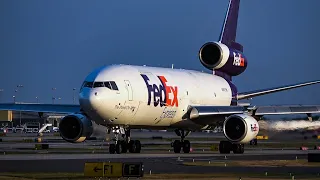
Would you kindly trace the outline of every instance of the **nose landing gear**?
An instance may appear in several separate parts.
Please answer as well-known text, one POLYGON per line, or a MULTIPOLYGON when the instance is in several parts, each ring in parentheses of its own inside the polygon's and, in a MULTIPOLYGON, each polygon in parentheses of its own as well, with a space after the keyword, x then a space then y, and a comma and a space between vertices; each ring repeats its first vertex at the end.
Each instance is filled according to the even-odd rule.
POLYGON ((130 129, 125 129, 122 127, 113 127, 112 130, 113 134, 114 132, 115 137, 114 142, 115 140, 115 144, 110 144, 109 149, 110 154, 114 154, 116 153, 118 154, 123 153, 127 153, 128 149, 130 153, 140 153, 141 149, 141 144, 139 140, 131 140, 130 135, 130 129), (119 135, 121 135, 123 139, 124 140, 119 140, 119 135))

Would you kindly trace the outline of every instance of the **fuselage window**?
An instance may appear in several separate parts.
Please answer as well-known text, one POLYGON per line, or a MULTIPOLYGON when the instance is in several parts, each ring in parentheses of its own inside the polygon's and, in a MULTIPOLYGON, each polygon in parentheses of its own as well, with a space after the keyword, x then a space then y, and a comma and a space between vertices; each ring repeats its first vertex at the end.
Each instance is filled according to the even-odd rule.
POLYGON ((93 84, 93 82, 86 82, 84 85, 84 87, 87 87, 92 88, 93 84))
POLYGON ((112 89, 109 81, 108 82, 104 82, 105 87, 110 88, 108 89, 112 89))
POLYGON ((114 81, 110 81, 110 83, 112 87, 113 90, 118 90, 118 88, 115 82, 114 81))
POLYGON ((95 82, 94 84, 94 88, 99 87, 104 87, 104 83, 102 82, 95 82))

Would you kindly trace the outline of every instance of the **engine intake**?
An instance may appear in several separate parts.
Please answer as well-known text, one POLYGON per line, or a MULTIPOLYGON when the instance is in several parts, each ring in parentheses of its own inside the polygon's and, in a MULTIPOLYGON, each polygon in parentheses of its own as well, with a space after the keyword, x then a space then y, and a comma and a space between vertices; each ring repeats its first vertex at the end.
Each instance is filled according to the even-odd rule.
POLYGON ((247 66, 247 61, 243 53, 238 50, 237 50, 230 48, 224 44, 217 42, 209 42, 207 43, 206 43, 200 48, 199 53, 199 58, 202 65, 211 70, 218 70, 227 74, 231 76, 236 76, 240 74, 246 70, 247 66))
POLYGON ((223 128, 224 134, 226 138, 230 141, 234 143, 247 143, 249 142, 256 137, 259 131, 259 125, 257 121, 251 116, 244 114, 236 114, 238 115, 233 115, 227 118, 224 123, 223 128))
POLYGON ((202 64, 206 67, 211 70, 221 68, 228 60, 230 52, 228 47, 225 45, 220 43, 214 42, 208 42, 201 47, 199 53, 199 57, 202 64))
POLYGON ((68 115, 63 118, 60 122, 59 125, 59 129, 61 137, 65 140, 72 143, 77 142, 82 142, 84 141, 92 135, 93 131, 93 125, 91 121, 87 117, 82 114, 71 114, 73 115, 68 115))

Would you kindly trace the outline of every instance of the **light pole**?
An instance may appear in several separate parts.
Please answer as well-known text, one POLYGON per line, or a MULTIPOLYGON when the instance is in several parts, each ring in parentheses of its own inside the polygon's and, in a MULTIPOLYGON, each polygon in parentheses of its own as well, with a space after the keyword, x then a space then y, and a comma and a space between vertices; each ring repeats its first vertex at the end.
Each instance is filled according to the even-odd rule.
POLYGON ((13 98, 13 102, 16 103, 16 96, 12 96, 13 98))
MULTIPOLYGON (((17 88, 15 91, 17 93, 18 92, 18 88, 21 88, 24 86, 20 84, 19 85, 18 83, 17 88)), ((19 118, 20 124, 19 124, 21 128, 21 110, 19 111, 20 117, 19 118)), ((14 101, 15 101, 15 100, 14 99, 14 101)))
POLYGON ((56 100, 61 100, 62 98, 61 97, 57 98, 53 97, 52 99, 53 101, 53 105, 55 101, 56 100))
POLYGON ((37 95, 36 98, 36 102, 39 103, 39 100, 37 95))
POLYGON ((53 87, 52 90, 52 104, 54 104, 55 97, 54 96, 54 91, 57 89, 53 87))
POLYGON ((14 96, 16 96, 15 99, 17 96, 17 94, 19 90, 18 89, 23 87, 24 86, 20 84, 16 86, 18 88, 16 89, 15 90, 16 95, 14 96))
POLYGON ((73 88, 73 104, 75 104, 75 92, 76 88, 73 88))
MULTIPOLYGON (((4 91, 3 89, 0 89, 0 93, 4 91)), ((0 97, 1 97, 1 96, 0 95, 0 97)))

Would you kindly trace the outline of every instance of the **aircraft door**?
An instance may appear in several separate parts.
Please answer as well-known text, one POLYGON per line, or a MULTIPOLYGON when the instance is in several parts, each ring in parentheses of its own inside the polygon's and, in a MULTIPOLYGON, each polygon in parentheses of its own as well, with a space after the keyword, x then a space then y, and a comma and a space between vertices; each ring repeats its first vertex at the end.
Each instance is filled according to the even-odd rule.
POLYGON ((131 101, 133 100, 133 91, 129 80, 124 80, 128 94, 128 100, 131 101))

